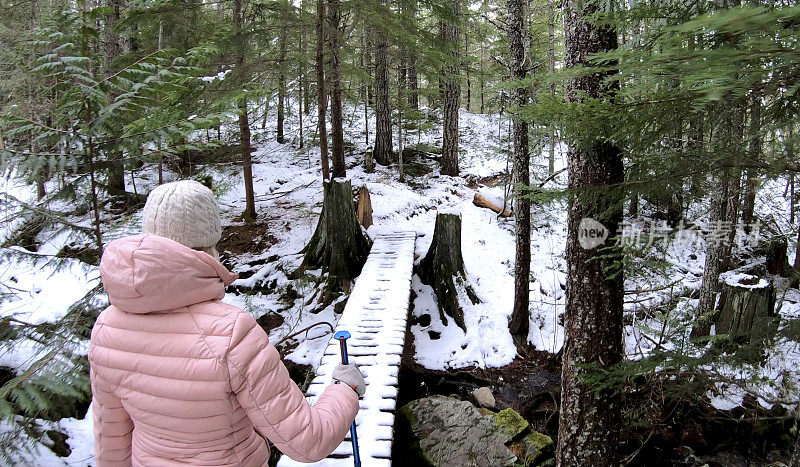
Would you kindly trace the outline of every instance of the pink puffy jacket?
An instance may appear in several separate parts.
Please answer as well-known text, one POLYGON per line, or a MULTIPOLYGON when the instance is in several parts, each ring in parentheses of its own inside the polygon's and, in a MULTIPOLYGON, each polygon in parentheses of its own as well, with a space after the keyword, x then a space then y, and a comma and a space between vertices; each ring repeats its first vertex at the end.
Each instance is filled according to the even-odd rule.
POLYGON ((344 385, 331 385, 314 405, 310 407, 262 329, 250 314, 221 302, 225 287, 237 277, 211 256, 163 237, 142 234, 110 242, 101 260, 102 280, 112 305, 100 314, 92 331, 89 355, 96 458, 96 466, 121 465, 165 466, 181 465, 266 466, 269 456, 268 444, 257 432, 274 442, 284 454, 302 463, 323 459, 342 441, 359 408, 356 392, 344 385))

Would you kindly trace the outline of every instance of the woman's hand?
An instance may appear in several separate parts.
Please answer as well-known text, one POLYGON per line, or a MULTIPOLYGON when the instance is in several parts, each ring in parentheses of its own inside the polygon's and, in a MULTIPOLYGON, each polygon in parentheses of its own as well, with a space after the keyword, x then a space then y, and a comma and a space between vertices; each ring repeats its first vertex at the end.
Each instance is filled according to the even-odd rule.
POLYGON ((345 384, 350 387, 361 397, 365 394, 366 386, 364 378, 362 374, 354 364, 345 365, 343 364, 338 364, 332 374, 333 383, 336 384, 338 383, 345 384))

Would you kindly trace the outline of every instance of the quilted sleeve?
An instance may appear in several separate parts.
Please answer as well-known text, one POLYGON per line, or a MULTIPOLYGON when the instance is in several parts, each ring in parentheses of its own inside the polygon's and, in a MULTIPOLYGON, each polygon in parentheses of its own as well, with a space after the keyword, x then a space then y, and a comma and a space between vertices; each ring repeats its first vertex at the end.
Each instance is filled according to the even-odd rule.
POLYGON ((98 378, 95 372, 92 368, 90 374, 92 397, 92 406, 94 437, 95 443, 94 447, 96 466, 101 467, 131 466, 131 438, 134 425, 129 415, 123 406, 119 398, 114 394, 113 389, 106 386, 102 379, 98 378))
POLYGON ((286 455, 299 462, 316 462, 330 454, 343 440, 358 410, 358 396, 352 389, 344 385, 330 385, 311 407, 298 387, 292 380, 275 347, 269 343, 266 333, 248 313, 239 313, 235 322, 227 357, 232 389, 241 405, 246 411, 258 432, 269 439, 286 455))

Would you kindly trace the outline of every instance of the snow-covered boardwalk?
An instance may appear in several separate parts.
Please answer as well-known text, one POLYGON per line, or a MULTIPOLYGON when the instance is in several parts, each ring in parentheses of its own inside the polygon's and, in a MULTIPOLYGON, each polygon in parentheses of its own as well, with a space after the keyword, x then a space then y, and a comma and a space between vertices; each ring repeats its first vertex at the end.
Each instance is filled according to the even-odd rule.
MULTIPOLYGON (((347 330, 352 336, 347 342, 350 362, 356 364, 365 376, 368 391, 360 403, 360 410, 356 420, 361 459, 364 466, 391 465, 391 450, 398 384, 398 372, 404 344, 416 233, 412 231, 378 234, 337 326, 337 330, 347 330)), ((327 347, 316 375, 307 392, 307 396, 313 404, 330 381, 330 375, 335 365, 341 361, 339 342, 332 337, 327 347)), ((330 457, 312 465, 353 466, 351 441, 349 435, 330 457)), ((283 455, 278 466, 310 465, 295 462, 283 455)))

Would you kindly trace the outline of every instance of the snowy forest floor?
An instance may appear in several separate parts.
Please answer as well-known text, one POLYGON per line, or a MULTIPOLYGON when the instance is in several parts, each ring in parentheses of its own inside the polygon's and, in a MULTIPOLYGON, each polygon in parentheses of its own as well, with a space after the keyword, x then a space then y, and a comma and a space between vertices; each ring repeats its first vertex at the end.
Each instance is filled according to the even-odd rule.
MULTIPOLYGON (((371 195, 374 223, 368 232, 411 230, 418 232, 416 254, 423 258, 430 246, 437 210, 458 210, 462 217, 462 248, 468 280, 481 302, 464 304, 466 333, 451 321, 446 326, 440 319, 434 292, 415 275, 412 281, 412 356, 417 365, 431 371, 470 369, 486 378, 502 378, 502 372, 481 369, 521 365, 506 324, 513 306, 514 222, 471 204, 476 191, 502 205, 506 187, 507 153, 510 144, 507 118, 460 112, 460 177, 439 176, 436 158, 420 154, 405 163, 406 183, 399 182, 396 164, 364 173, 365 121, 359 109, 347 108, 345 138, 349 144, 348 177, 356 188, 365 184, 371 195)), ((318 147, 309 145, 298 150, 296 111, 286 121, 292 137, 284 144, 275 143, 274 121, 253 124, 255 193, 258 216, 255 224, 246 224, 239 218, 244 208, 244 187, 240 166, 233 155, 227 162, 196 161, 192 178, 211 177, 222 211, 224 231, 219 247, 223 263, 240 275, 224 299, 256 316, 289 361, 314 367, 319 364, 331 328, 312 324, 326 322, 335 326, 345 296, 323 307, 313 273, 294 281, 288 277, 302 261, 300 252, 313 233, 323 201, 318 147)), ((638 219, 628 219, 651 247, 632 249, 626 277, 625 352, 631 360, 643 359, 657 349, 695 353, 688 341, 688 332, 702 279, 705 240, 671 231, 667 245, 650 228, 660 206, 644 202, 638 219)), ((14 245, 0 249, 0 314, 31 323, 55 322, 67 314, 71 305, 94 291, 100 282, 97 268, 79 258, 63 258, 63 252, 91 249, 92 238, 54 224, 36 234, 32 255, 14 245)), ((566 276, 565 253, 567 200, 557 199, 533 204, 530 298, 531 320, 529 342, 547 359, 562 348, 566 276)), ((747 365, 717 366, 714 370, 731 378, 707 394, 715 407, 726 410, 739 406, 750 397, 767 409, 777 402, 788 408, 798 400, 800 349, 797 341, 777 337, 758 360, 747 365)), ((90 465, 93 439, 90 413, 57 421, 72 452, 61 458, 44 446, 36 450, 36 465, 90 465)), ((788 201, 783 203, 783 181, 771 181, 761 188, 757 211, 762 220, 761 236, 792 233, 793 227, 788 222, 788 201)), ((109 203, 102 213, 104 242, 140 232, 140 209, 116 209, 109 203)), ((39 355, 41 347, 32 342, 19 342, 0 354, 0 366, 12 372, 23 372, 39 355)), ((776 285, 779 313, 786 323, 800 317, 800 292, 782 277, 770 277, 776 285)), ((439 130, 419 131, 412 129, 406 132, 407 147, 429 152, 442 145, 439 130)), ((51 199, 48 207, 62 211, 70 223, 89 227, 92 214, 80 206, 66 200, 51 199)), ((146 164, 127 180, 129 191, 146 192, 157 184, 156 164, 146 164)), ((35 201, 35 188, 8 175, 3 180, 3 192, 25 202, 35 201)), ((532 158, 532 181, 547 179, 547 151, 536 150, 532 158)), ((21 219, 0 226, 0 238, 8 240, 22 224, 21 219)), ((688 220, 703 223, 707 206, 690 206, 688 220)), ((740 251, 740 264, 750 266, 761 261, 746 248, 740 251)), ((566 184, 566 171, 547 183, 544 188, 563 188, 566 184)), ((304 116, 305 136, 314 134, 315 123, 311 115, 304 116)), ((18 208, 4 202, 2 218, 11 218, 18 208)), ((76 193, 85 193, 86 177, 77 181, 76 193)), ((564 167, 564 154, 556 154, 556 171, 564 167)), ((168 169, 165 182, 180 176, 168 169)), ((47 186, 49 193, 58 187, 55 178, 47 186)), ((235 136, 223 130, 223 141, 235 136)))

